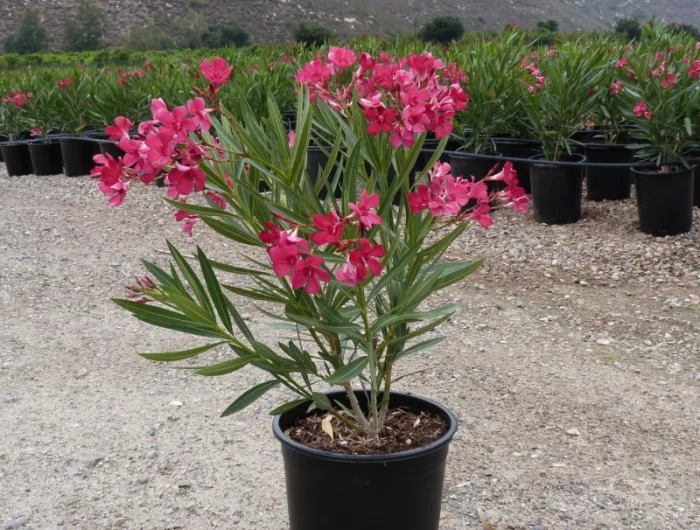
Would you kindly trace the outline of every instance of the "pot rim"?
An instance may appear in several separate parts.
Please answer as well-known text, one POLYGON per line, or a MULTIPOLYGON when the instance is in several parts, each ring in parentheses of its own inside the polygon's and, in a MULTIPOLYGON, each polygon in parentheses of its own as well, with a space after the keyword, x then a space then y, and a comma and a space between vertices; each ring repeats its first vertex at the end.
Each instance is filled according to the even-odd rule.
POLYGON ((683 168, 673 171, 665 173, 658 171, 652 171, 653 168, 644 168, 638 169, 633 166, 631 168, 633 173, 638 175, 642 175, 646 176, 663 178, 680 174, 685 172, 689 172, 692 174, 698 166, 697 164, 691 166, 688 168, 683 167, 683 168))
MULTIPOLYGON (((458 421, 455 415, 446 407, 430 399, 410 393, 392 391, 391 395, 411 398, 425 403, 431 408, 438 408, 449 423, 447 432, 436 441, 426 446, 398 453, 382 455, 352 455, 328 452, 308 447, 293 440, 286 435, 280 424, 282 416, 291 412, 290 410, 273 418, 273 432, 275 437, 285 446, 291 450, 325 460, 346 463, 369 464, 396 462, 416 458, 440 450, 452 440, 458 428, 458 421)), ((346 395, 344 390, 325 392, 325 396, 331 396, 335 394, 346 395)), ((296 406, 293 410, 308 404, 312 400, 296 406)), ((355 393, 362 393, 362 390, 354 389, 355 393)))
POLYGON ((559 163, 562 162, 570 167, 576 167, 579 165, 583 165, 587 160, 585 156, 579 153, 573 153, 568 157, 580 157, 579 161, 568 160, 564 160, 554 161, 546 159, 542 159, 545 155, 541 153, 528 158, 532 161, 531 164, 535 166, 542 167, 558 167, 563 165, 559 163), (538 160, 542 160, 542 162, 538 162, 538 160))
POLYGON ((607 143, 583 143, 584 149, 603 150, 601 149, 621 150, 626 149, 624 150, 635 151, 630 146, 638 144, 626 143, 617 143, 613 144, 607 143))
POLYGON ((503 154, 499 152, 489 153, 472 153, 464 151, 443 151, 451 157, 462 159, 474 159, 489 160, 492 158, 503 158, 503 154), (483 158, 488 157, 490 158, 483 158))
POLYGON ((31 140, 15 140, 11 141, 4 141, 0 142, 0 148, 3 147, 10 147, 25 146, 29 145, 30 141, 31 140))
POLYGON ((513 137, 502 137, 496 136, 491 139, 496 143, 506 144, 521 145, 533 145, 531 146, 541 145, 541 141, 534 139, 521 138, 513 137))

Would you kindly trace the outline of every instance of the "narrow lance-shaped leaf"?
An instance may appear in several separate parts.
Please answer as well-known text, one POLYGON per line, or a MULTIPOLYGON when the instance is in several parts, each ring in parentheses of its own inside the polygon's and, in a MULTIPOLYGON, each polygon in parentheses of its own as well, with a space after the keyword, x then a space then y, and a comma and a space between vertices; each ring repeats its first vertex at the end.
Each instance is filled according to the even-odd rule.
POLYGON ((240 396, 221 414, 221 417, 232 415, 246 408, 267 392, 280 384, 280 380, 270 380, 252 387, 240 396))

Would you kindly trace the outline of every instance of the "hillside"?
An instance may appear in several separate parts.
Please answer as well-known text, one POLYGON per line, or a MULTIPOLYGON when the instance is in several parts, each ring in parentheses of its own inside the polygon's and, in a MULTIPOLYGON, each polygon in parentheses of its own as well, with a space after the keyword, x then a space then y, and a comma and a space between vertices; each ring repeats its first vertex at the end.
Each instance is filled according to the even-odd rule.
MULTIPOLYGON (((700 26, 700 2, 696 0, 624 0, 620 2, 616 0, 503 0, 496 2, 485 0, 97 0, 106 12, 107 40, 110 44, 119 44, 132 28, 146 26, 158 21, 167 23, 189 18, 196 12, 209 21, 235 21, 244 27, 256 42, 288 42, 292 23, 301 20, 318 20, 335 28, 341 36, 382 33, 411 30, 437 14, 451 14, 461 17, 468 29, 501 28, 505 22, 515 22, 525 27, 533 27, 538 20, 553 19, 560 21, 562 30, 590 29, 609 27, 617 17, 636 15, 643 19, 656 13, 660 18, 669 21, 680 20, 700 26)), ((62 21, 72 15, 75 3, 71 0, 0 0, 0 36, 4 36, 14 28, 25 6, 38 6, 55 43, 60 41, 62 21)))

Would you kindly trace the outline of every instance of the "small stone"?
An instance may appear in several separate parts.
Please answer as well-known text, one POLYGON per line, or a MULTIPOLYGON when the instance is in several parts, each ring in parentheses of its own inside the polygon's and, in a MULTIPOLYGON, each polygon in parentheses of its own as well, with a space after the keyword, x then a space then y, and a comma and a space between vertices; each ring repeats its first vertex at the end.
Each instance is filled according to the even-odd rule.
POLYGON ((154 427, 150 427, 147 431, 147 434, 150 436, 155 436, 156 432, 156 429, 154 427))
POLYGON ((559 463, 554 463, 553 462, 552 467, 557 468, 563 468, 567 467, 567 464, 557 462, 559 463))
POLYGON ((16 519, 12 519, 8 521, 5 528, 8 530, 12 530, 20 528, 25 526, 27 522, 27 518, 20 518, 16 519))
POLYGON ((82 369, 80 370, 74 374, 74 377, 77 379, 81 379, 85 378, 88 374, 89 373, 86 369, 82 369))
POLYGON ((126 523, 126 519, 122 517, 115 520, 112 524, 112 528, 116 528, 121 527, 126 523))
POLYGON ((96 457, 87 461, 86 466, 88 468, 93 468, 97 466, 98 464, 104 460, 104 457, 96 457))
POLYGON ((577 437, 581 435, 580 431, 577 429, 573 428, 566 431, 566 434, 575 437, 577 437))
POLYGON ((579 283, 579 285, 584 286, 589 286, 589 282, 588 282, 585 280, 580 280, 579 283))
POLYGON ((518 308, 523 308, 525 307, 525 303, 524 302, 520 300, 516 300, 515 305, 518 308))
POLYGON ((146 457, 150 459, 154 459, 157 458, 158 454, 158 452, 154 449, 152 449, 147 452, 146 457))
POLYGON ((121 266, 121 263, 117 262, 113 262, 109 265, 115 268, 117 268, 121 266))
POLYGON ((611 344, 611 341, 607 339, 599 339, 595 342, 597 342, 597 344, 604 345, 606 346, 611 344))
POLYGON ((243 510, 239 508, 234 508, 232 511, 232 515, 235 517, 242 517, 243 514, 243 510))
POLYGON ((136 482, 140 485, 144 485, 148 483, 149 481, 149 477, 145 476, 141 476, 137 478, 136 482))
POLYGON ((699 382, 700 382, 700 372, 698 373, 694 376, 694 379, 699 382))
POLYGON ((483 290, 485 289, 484 285, 480 284, 475 284, 475 289, 478 290, 483 290))
POLYGON ((174 407, 181 407, 183 406, 183 402, 175 400, 170 402, 169 406, 174 407))

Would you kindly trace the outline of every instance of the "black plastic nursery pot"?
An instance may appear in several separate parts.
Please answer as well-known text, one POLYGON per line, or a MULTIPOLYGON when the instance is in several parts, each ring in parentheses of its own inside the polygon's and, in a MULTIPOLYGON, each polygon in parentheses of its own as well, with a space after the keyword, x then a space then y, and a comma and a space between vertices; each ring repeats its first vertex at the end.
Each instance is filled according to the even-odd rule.
POLYGON ((284 124, 287 131, 292 131, 296 130, 297 120, 297 110, 288 110, 283 112, 282 112, 281 116, 284 124))
MULTIPOLYGON (((531 158, 533 162, 530 169, 534 217, 537 222, 549 224, 568 224, 577 222, 581 217, 582 188, 581 167, 556 165, 543 159, 541 154, 531 158)), ((561 161, 582 163, 586 159, 581 155, 573 154, 561 161)))
POLYGON ((28 144, 24 142, 3 143, 0 147, 8 175, 11 176, 20 176, 32 174, 33 170, 32 163, 29 151, 28 144))
POLYGON ((60 142, 66 176, 72 177, 88 175, 94 166, 93 156, 94 156, 94 144, 90 140, 81 138, 62 138, 60 142))
MULTIPOLYGON (((404 452, 387 455, 349 455, 332 453, 309 448, 290 439, 285 433, 297 419, 306 415, 309 404, 303 404, 273 419, 273 433, 281 442, 285 468, 290 530, 431 530, 438 530, 446 462, 450 442, 457 429, 457 420, 451 412, 439 404, 424 398, 407 394, 391 392, 390 408, 403 407, 414 413, 425 412, 436 414, 448 422, 448 430, 444 436, 429 446, 404 452)), ((344 391, 327 393, 332 402, 337 400, 349 407, 348 398, 344 391)), ((366 403, 366 395, 361 391, 355 391, 360 404, 366 403)))
POLYGON ((683 169, 667 173, 644 171, 633 168, 632 171, 636 179, 638 208, 641 232, 657 236, 671 236, 691 231, 693 216, 693 198, 694 178, 696 165, 689 169, 683 169))
MULTIPOLYGON (((319 146, 309 146, 307 152, 307 164, 306 168, 311 180, 311 182, 315 184, 318 178, 323 172, 329 162, 328 156, 319 146)), ((327 195, 328 188, 335 177, 335 171, 332 171, 326 184, 323 189, 319 193, 319 197, 324 200, 327 195)), ((335 191, 335 196, 339 198, 342 194, 342 180, 338 185, 335 191)), ((326 150, 329 152, 333 149, 330 145, 326 150)))
POLYGON ((54 140, 43 142, 41 141, 28 144, 29 151, 33 168, 33 173, 40 176, 57 175, 63 174, 63 162, 60 143, 59 141, 54 140))
MULTIPOLYGON (((449 152, 449 159, 452 170, 452 174, 456 177, 470 178, 475 176, 475 181, 483 180, 494 166, 501 164, 501 162, 496 160, 480 158, 479 155, 469 153, 457 152, 449 152)), ((495 156, 500 157, 501 153, 488 153, 488 156, 495 156)), ((488 185, 498 184, 494 182, 488 185)))
MULTIPOLYGON (((586 167, 585 171, 587 186, 587 199, 591 201, 616 200, 624 200, 630 198, 632 176, 630 168, 616 167, 586 167)), ((622 144, 587 144, 584 149, 586 160, 592 163, 609 163, 634 164, 634 151, 622 144)))
POLYGON ((98 143, 100 154, 108 154, 112 156, 115 160, 125 155, 124 151, 118 146, 116 142, 107 140, 103 140, 96 143, 98 143))
MULTIPOLYGON (((497 150, 507 160, 511 158, 528 159, 540 152, 540 141, 511 138, 494 138, 494 143, 497 150)), ((513 166, 517 174, 520 187, 524 188, 526 193, 531 194, 530 173, 530 165, 525 162, 513 162, 513 166)))

